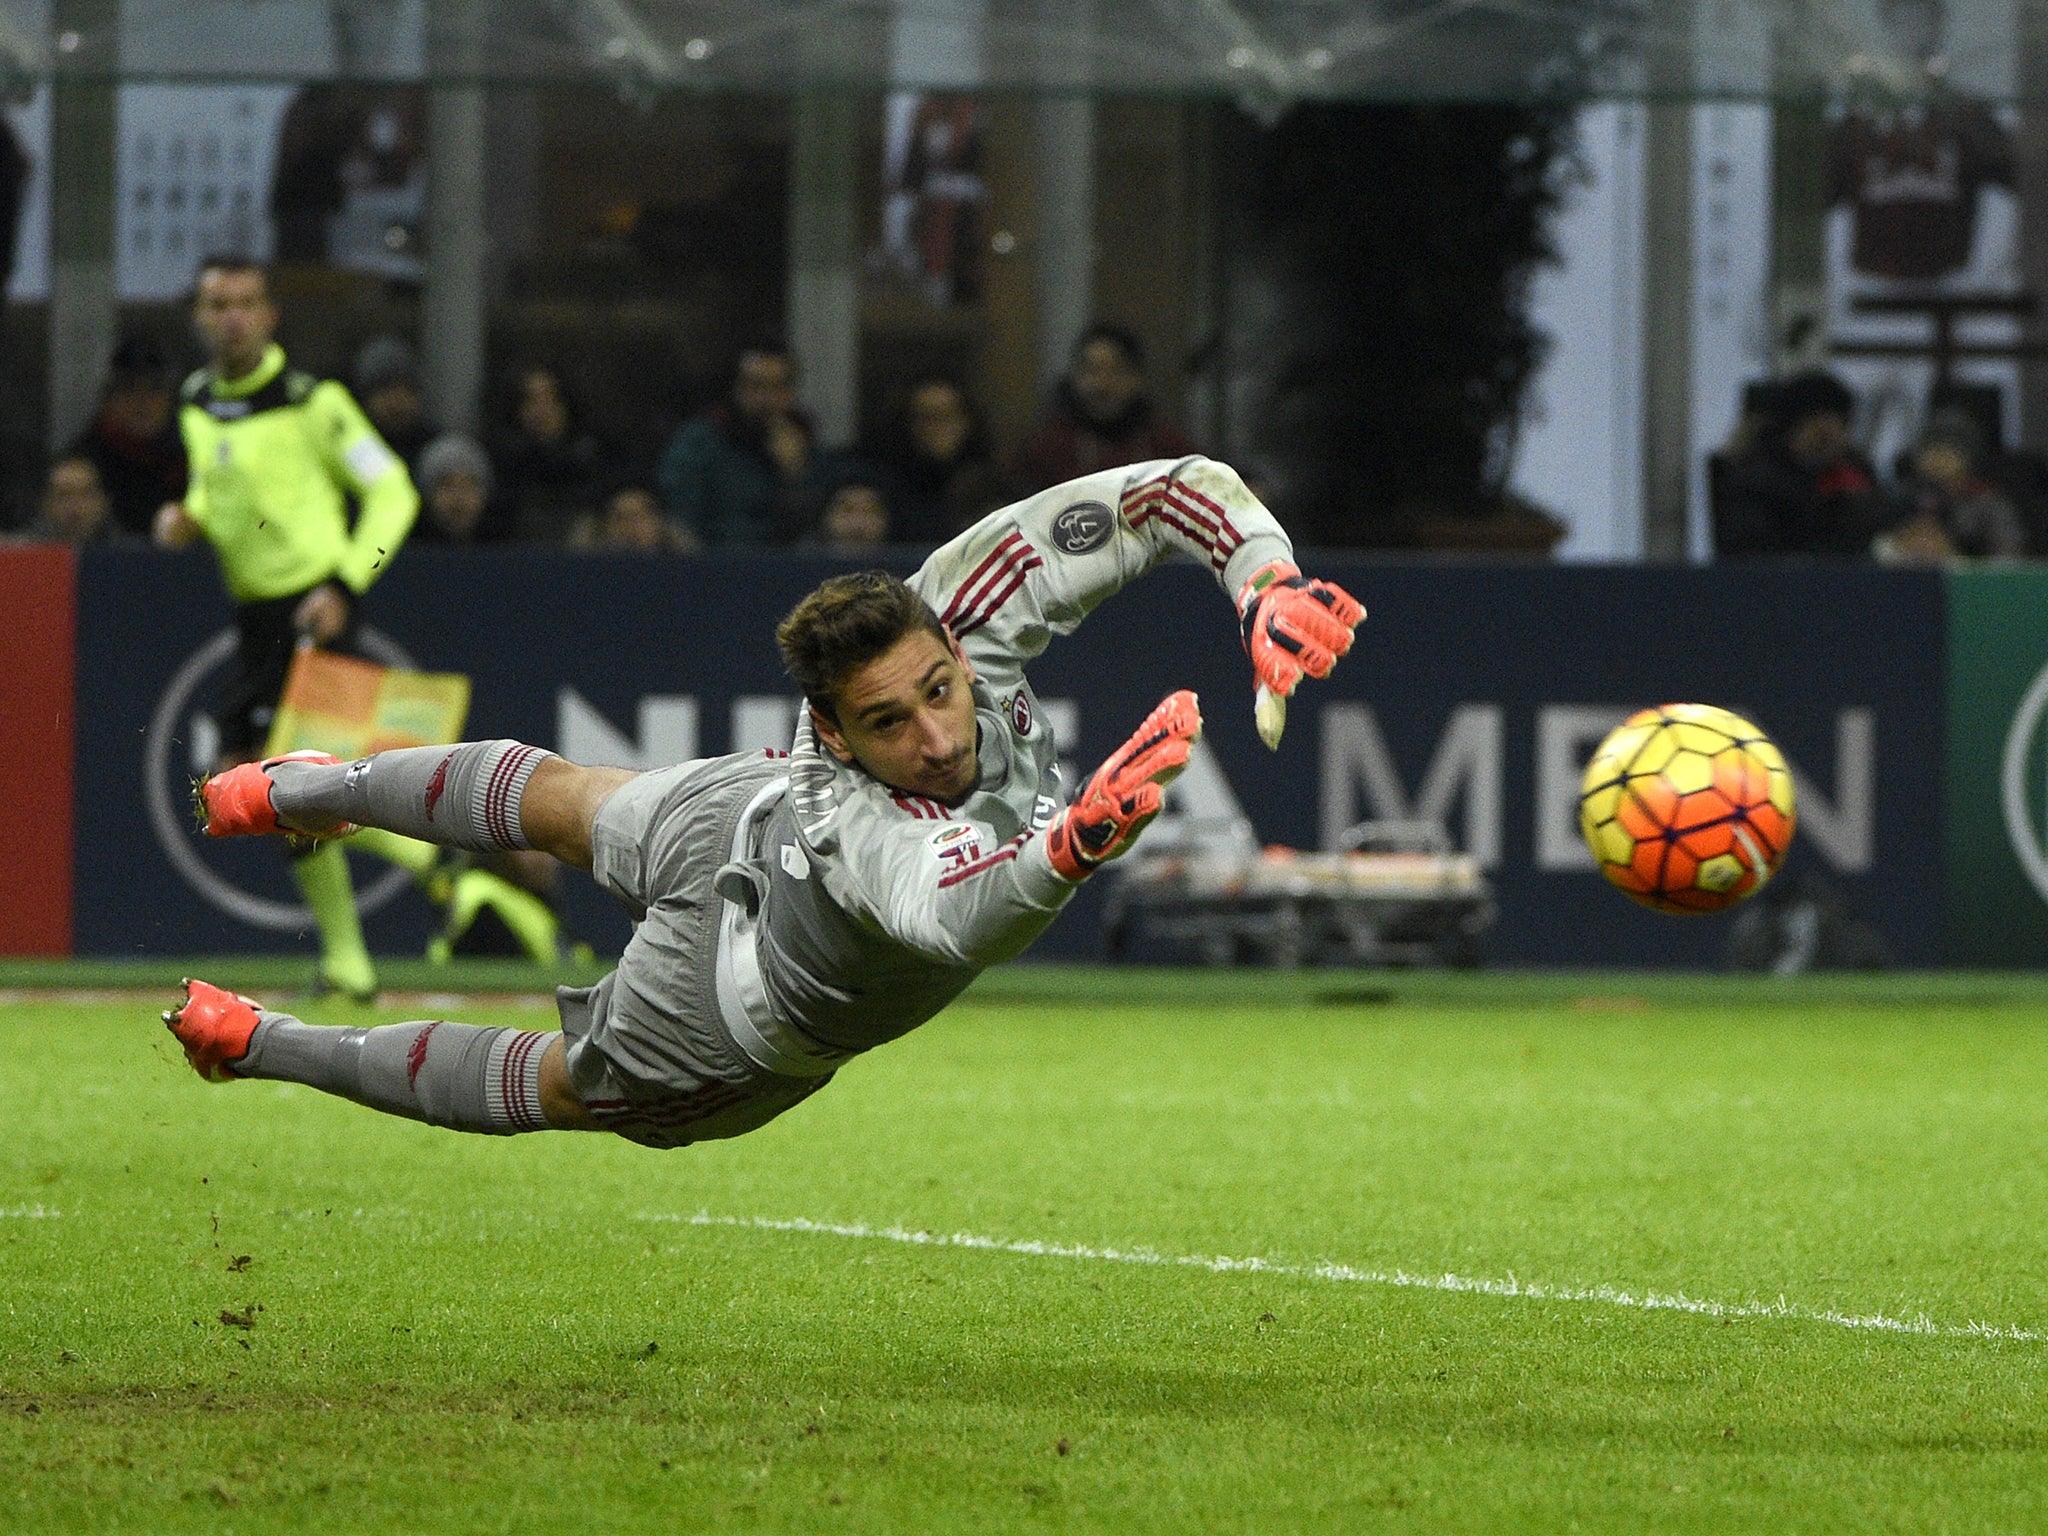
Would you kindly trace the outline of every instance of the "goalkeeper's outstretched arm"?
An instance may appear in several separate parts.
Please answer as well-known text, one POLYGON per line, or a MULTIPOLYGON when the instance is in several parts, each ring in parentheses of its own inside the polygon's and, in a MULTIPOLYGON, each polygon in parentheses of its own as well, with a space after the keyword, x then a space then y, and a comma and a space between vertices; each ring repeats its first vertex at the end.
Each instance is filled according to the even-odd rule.
POLYGON ((935 552, 910 582, 959 639, 978 672, 1000 691, 1056 636, 1071 633, 1097 604, 1177 551, 1193 555, 1232 596, 1260 567, 1293 555, 1286 533, 1229 466, 1204 458, 1139 463, 1070 481, 995 512, 935 552))
POLYGON ((967 840, 965 823, 947 822, 935 831, 930 822, 868 823, 859 843, 825 863, 824 879, 835 900, 913 950, 950 965, 988 966, 1009 959, 1026 948, 1063 908, 1080 884, 1104 864, 1124 854, 1161 807, 1163 788, 1181 772, 1202 728, 1196 695, 1183 689, 1159 704, 1126 742, 1096 770, 1072 805, 1058 812, 1043 833, 1022 833, 995 847, 967 840))
POLYGON ((911 582, 959 640, 977 671, 998 695, 1013 686, 1054 635, 1070 634, 1100 601, 1177 552, 1204 564, 1240 610, 1256 680, 1275 696, 1286 697, 1302 674, 1321 677, 1348 646, 1364 609, 1334 585, 1300 579, 1290 541, 1277 521, 1230 466, 1203 457, 1145 462, 1070 481, 993 513, 932 555, 911 582))

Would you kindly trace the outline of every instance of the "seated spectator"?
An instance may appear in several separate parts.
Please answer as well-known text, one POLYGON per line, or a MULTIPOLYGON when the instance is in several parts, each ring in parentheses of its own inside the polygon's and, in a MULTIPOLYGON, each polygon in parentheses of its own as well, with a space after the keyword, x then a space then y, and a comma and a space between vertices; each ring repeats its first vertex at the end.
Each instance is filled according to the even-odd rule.
POLYGON ((31 537, 77 545, 106 541, 117 531, 110 520, 111 505, 94 461, 81 455, 67 455, 54 460, 49 469, 36 520, 29 530, 31 537))
MULTIPOLYGON (((2048 557, 2048 457, 2036 449, 2008 445, 2003 437, 2007 402, 2001 386, 1952 379, 1931 388, 1927 403, 1928 420, 1949 409, 1962 412, 1975 427, 1983 449, 1975 464, 1975 474, 1995 488, 2014 507, 2026 536, 2026 554, 2031 557, 2048 557)), ((1901 457, 1900 477, 1905 479, 1910 473, 1911 451, 1901 457)))
POLYGON ((699 547, 693 535, 673 523, 663 512, 654 494, 644 486, 629 485, 612 492, 599 513, 582 521, 570 540, 579 546, 609 550, 654 553, 690 553, 699 547))
POLYGON ((872 485, 847 483, 836 490, 828 501, 818 524, 815 539, 805 542, 837 552, 867 551, 890 542, 892 535, 890 510, 882 494, 872 485))
POLYGON ((1849 428, 1854 402, 1849 390, 1830 374, 1818 371, 1792 378, 1772 392, 1769 413, 1747 424, 1747 439, 1718 456, 1712 470, 1713 512, 1717 555, 1726 558, 1797 554, 1867 557, 1875 537, 1893 518, 1893 505, 1879 489, 1872 466, 1851 443, 1849 428))
POLYGON ((1012 499, 1010 479, 994 461, 985 427, 961 386, 946 377, 930 376, 914 383, 876 441, 861 451, 859 458, 872 467, 887 505, 893 540, 920 545, 941 543, 1012 499))
POLYGON ((498 541, 505 536, 500 520, 493 516, 491 501, 493 474, 489 457, 481 446, 466 436, 451 433, 437 437, 422 450, 414 480, 421 498, 421 510, 409 540, 418 545, 467 547, 498 541))
POLYGON ((148 538, 159 507, 183 498, 188 478, 185 451, 176 420, 174 381, 169 363, 154 341, 131 335, 116 348, 101 403, 89 427, 68 447, 66 456, 90 460, 109 504, 112 523, 118 532, 148 538))
POLYGON ((810 420, 796 403, 797 366, 785 347, 763 344, 742 351, 733 369, 726 398, 679 428, 663 455, 657 476, 663 508, 706 545, 741 545, 788 541, 813 522, 825 495, 823 458, 810 420))
POLYGON ((1137 335, 1123 326, 1098 321, 1083 333, 1074 350, 1068 373, 1056 387, 1051 415, 1019 447, 1014 465, 1023 491, 1034 492, 1073 478, 1130 463, 1162 458, 1180 458, 1197 450, 1175 425, 1159 417, 1145 393, 1145 355, 1137 335))
POLYGON ((597 440, 587 432, 560 376, 548 366, 528 365, 517 373, 508 411, 493 449, 500 498, 513 538, 539 542, 563 542, 579 517, 596 511, 601 496, 599 480, 604 454, 597 440))
POLYGON ((352 369, 357 400, 382 438, 404 461, 417 484, 421 454, 442 433, 427 416, 414 351, 402 338, 386 334, 371 338, 357 352, 352 369))
POLYGON ((1951 408, 1932 412, 1910 456, 1900 495, 1907 512, 1904 521, 1881 536, 1876 549, 1880 557, 1898 561, 1967 558, 2018 559, 2026 553, 2026 534, 2019 512, 2008 498, 1980 472, 1985 448, 1981 429, 1967 412, 1951 408))

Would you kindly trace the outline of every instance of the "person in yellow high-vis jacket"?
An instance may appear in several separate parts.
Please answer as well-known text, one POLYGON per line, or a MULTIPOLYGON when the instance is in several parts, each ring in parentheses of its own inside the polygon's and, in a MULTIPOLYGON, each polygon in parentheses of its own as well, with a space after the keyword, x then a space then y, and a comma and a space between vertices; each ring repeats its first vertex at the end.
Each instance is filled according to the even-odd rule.
MULTIPOLYGON (((193 317, 210 359, 183 387, 179 422, 191 469, 186 499, 160 509, 155 530, 158 543, 179 548, 203 536, 215 547, 225 584, 237 605, 239 673, 217 707, 223 767, 261 757, 294 651, 302 639, 342 652, 354 649, 357 599, 389 566, 418 515, 419 499, 402 461, 388 448, 344 386, 290 368, 274 337, 279 316, 262 266, 243 259, 211 258, 201 264, 193 317)), ((448 909, 448 923, 429 955, 444 954, 484 907, 494 911, 531 957, 545 964, 559 959, 560 925, 544 901, 488 870, 444 863, 433 847, 411 839, 370 830, 352 844, 411 870, 430 899, 448 909)), ((332 845, 301 853, 292 862, 294 877, 316 919, 322 940, 321 985, 364 999, 375 993, 375 970, 362 939, 345 855, 332 845)))
MULTIPOLYGON (((402 461, 387 447, 344 386, 291 368, 274 336, 279 316, 263 267, 246 259, 210 258, 201 265, 193 318, 210 360, 183 385, 179 422, 191 470, 186 498, 160 509, 154 530, 158 544, 180 548, 203 536, 213 545, 227 590, 236 602, 239 671, 216 710, 223 766, 257 758, 263 750, 294 651, 301 638, 338 650, 353 650, 359 597, 390 566, 416 518, 420 500, 402 461)), ((293 874, 321 930, 321 984, 362 998, 375 993, 376 974, 360 933, 346 859, 330 845, 292 860, 293 874)), ((406 864, 405 850, 383 850, 406 864)))

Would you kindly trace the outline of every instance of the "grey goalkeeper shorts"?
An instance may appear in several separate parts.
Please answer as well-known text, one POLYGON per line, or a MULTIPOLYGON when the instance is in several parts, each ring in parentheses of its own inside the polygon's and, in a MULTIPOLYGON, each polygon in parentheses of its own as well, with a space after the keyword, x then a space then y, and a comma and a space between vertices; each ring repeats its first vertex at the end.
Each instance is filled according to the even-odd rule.
POLYGON ((592 824, 593 877, 637 915, 636 929, 616 970, 593 988, 558 990, 570 1085, 603 1126, 648 1147, 667 1148, 740 1135, 765 1123, 822 1087, 830 1075, 796 1077, 765 1071, 737 1047, 721 1013, 715 968, 724 900, 713 887, 717 872, 730 860, 741 815, 760 793, 787 772, 787 762, 755 753, 690 762, 636 776, 606 799, 592 824))

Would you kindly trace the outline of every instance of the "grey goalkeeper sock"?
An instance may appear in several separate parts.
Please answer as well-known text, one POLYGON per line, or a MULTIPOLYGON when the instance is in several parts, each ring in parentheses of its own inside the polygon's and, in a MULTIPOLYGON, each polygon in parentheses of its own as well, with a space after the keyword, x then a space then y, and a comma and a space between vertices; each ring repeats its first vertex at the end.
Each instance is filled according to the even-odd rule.
POLYGON ((309 1025, 292 1016, 263 1010, 246 1055, 231 1068, 238 1076, 303 1083, 383 1111, 455 1130, 504 1135, 548 1129, 540 1098, 540 1062, 553 1033, 477 1026, 441 1021, 421 1021, 366 1028, 339 1028, 309 1025))
POLYGON ((270 767, 273 809, 288 822, 315 825, 338 818, 440 844, 477 851, 530 848, 519 819, 523 792, 537 766, 553 753, 508 739, 456 745, 400 749, 337 765, 284 761, 270 767))

